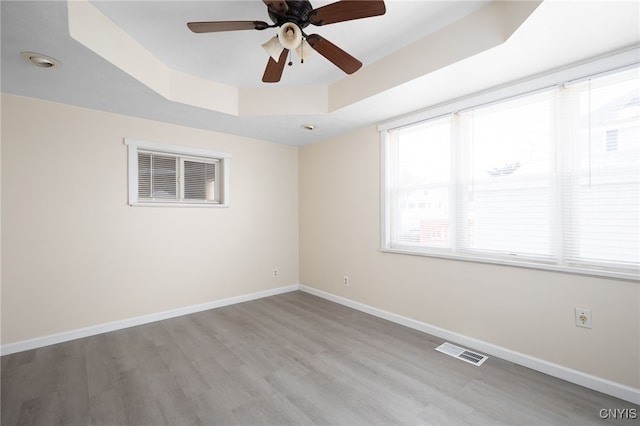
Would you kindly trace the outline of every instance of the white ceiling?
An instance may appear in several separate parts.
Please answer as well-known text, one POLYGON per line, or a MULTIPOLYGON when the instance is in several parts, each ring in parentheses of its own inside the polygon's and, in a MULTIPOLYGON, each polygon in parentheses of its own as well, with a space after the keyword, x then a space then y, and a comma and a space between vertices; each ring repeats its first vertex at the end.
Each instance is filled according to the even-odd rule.
MULTIPOLYGON (((2 65, 2 92, 32 97, 293 145, 302 145, 331 137, 344 132, 499 85, 617 50, 637 46, 640 41, 640 3, 636 1, 544 1, 505 43, 424 72, 417 66, 433 52, 415 53, 418 44, 455 25, 457 21, 487 6, 487 1, 386 1, 387 13, 382 16, 324 26, 307 28, 307 32, 320 34, 361 60, 365 66, 349 78, 318 53, 304 63, 285 68, 282 81, 274 86, 260 82, 268 57, 260 45, 275 34, 275 29, 194 35, 185 27, 188 21, 260 20, 270 22, 262 1, 91 1, 94 7, 168 68, 236 89, 250 90, 253 96, 277 88, 291 88, 303 94, 317 88, 342 96, 343 88, 365 84, 362 75, 370 79, 372 89, 325 111, 306 113, 268 113, 231 114, 168 99, 70 36, 66 1, 2 1, 1 17, 2 65), (21 51, 33 51, 54 57, 62 63, 61 67, 47 70, 33 67, 20 58, 21 51), (401 74, 410 76, 386 85, 380 82, 393 76, 375 74, 376 70, 389 68, 389 63, 401 74), (301 128, 304 123, 314 123, 318 129, 312 133, 301 128), (412 47, 414 55, 401 55, 412 47), (413 67, 419 75, 410 74, 413 67)), ((315 8, 332 2, 312 1, 315 8)))
MULTIPOLYGON (((261 80, 268 57, 261 45, 276 34, 276 29, 200 34, 195 34, 187 29, 186 23, 192 21, 258 20, 271 23, 263 1, 91 1, 97 8, 134 38, 170 68, 235 87, 260 87, 264 85, 261 80)), ((398 49, 422 38, 481 7, 490 0, 476 1, 439 2, 421 1, 387 1, 385 15, 319 27, 309 26, 305 31, 310 34, 318 33, 339 46, 366 64, 370 64, 398 49)), ((294 57, 295 66, 286 68, 279 86, 323 85, 332 83, 344 77, 344 73, 320 55, 314 55, 304 64, 298 64, 294 57)), ((333 1, 312 1, 314 8, 329 4, 333 1)))

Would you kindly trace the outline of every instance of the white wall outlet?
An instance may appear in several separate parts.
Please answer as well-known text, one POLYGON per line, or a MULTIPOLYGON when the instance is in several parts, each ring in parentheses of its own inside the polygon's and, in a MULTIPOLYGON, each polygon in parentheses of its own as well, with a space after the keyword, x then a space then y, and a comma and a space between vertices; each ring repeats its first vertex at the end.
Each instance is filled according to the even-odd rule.
POLYGON ((590 309, 580 308, 575 308, 575 316, 576 326, 591 329, 592 327, 592 314, 590 309))
POLYGON ((274 268, 273 271, 273 275, 272 273, 273 278, 277 278, 279 274, 279 273, 278 269, 274 268))
POLYGON ((349 285, 349 277, 345 275, 344 277, 344 281, 343 282, 344 286, 348 287, 349 285))

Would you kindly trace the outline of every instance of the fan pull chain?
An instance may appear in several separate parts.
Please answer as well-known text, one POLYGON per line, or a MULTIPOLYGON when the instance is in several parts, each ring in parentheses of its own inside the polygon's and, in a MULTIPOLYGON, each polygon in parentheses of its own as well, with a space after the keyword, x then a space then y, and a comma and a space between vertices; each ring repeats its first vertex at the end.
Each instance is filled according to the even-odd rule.
POLYGON ((290 49, 289 54, 289 60, 288 65, 291 66, 293 65, 292 58, 292 54, 290 49))

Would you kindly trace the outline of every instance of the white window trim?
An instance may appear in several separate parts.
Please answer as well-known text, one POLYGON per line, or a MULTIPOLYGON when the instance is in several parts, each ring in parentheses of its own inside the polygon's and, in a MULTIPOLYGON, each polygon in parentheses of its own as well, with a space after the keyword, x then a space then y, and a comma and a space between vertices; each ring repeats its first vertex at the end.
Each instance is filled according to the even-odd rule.
POLYGON ((160 206, 177 207, 229 207, 230 203, 230 172, 232 155, 228 153, 175 145, 125 138, 124 144, 128 146, 128 204, 132 206, 147 206, 156 207, 160 206), (185 202, 141 201, 138 198, 138 150, 178 155, 184 157, 192 157, 215 160, 218 160, 221 167, 221 198, 220 203, 193 203, 185 202))
MULTIPOLYGON (((390 164, 388 132, 392 130, 427 120, 432 120, 461 111, 519 96, 530 94, 563 84, 571 84, 599 74, 606 74, 639 65, 640 48, 634 48, 571 67, 561 69, 542 75, 473 95, 441 104, 431 108, 385 122, 379 124, 381 151, 381 205, 380 252, 464 261, 560 272, 590 276, 611 278, 638 282, 638 272, 623 272, 586 268, 562 264, 527 261, 527 259, 487 258, 461 252, 454 253, 449 249, 430 248, 427 253, 412 247, 390 247, 390 189, 391 169, 390 164)), ((452 153, 454 158, 457 153, 452 153)))
POLYGON ((575 84, 597 75, 620 71, 625 68, 636 66, 639 62, 640 48, 634 48, 570 67, 527 78, 488 90, 461 98, 452 100, 427 109, 383 122, 378 125, 378 131, 392 130, 422 121, 433 119, 456 112, 460 112, 503 100, 542 91, 560 84, 569 85, 575 84))

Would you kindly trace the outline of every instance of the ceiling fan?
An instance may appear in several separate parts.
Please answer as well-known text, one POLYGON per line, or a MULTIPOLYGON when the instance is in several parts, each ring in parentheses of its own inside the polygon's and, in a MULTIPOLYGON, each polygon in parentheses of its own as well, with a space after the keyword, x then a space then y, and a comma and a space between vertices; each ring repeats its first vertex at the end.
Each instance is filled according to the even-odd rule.
POLYGON ((195 33, 202 33, 244 30, 262 30, 279 27, 278 34, 262 45, 270 55, 262 80, 263 82, 272 83, 280 81, 289 51, 295 50, 302 62, 312 51, 316 51, 346 73, 351 74, 361 68, 362 63, 348 53, 318 34, 308 35, 302 30, 311 24, 317 26, 382 15, 386 12, 384 1, 352 0, 339 1, 314 9, 309 0, 299 0, 273 1, 263 0, 273 24, 262 21, 225 21, 191 22, 187 23, 188 28, 195 33))

